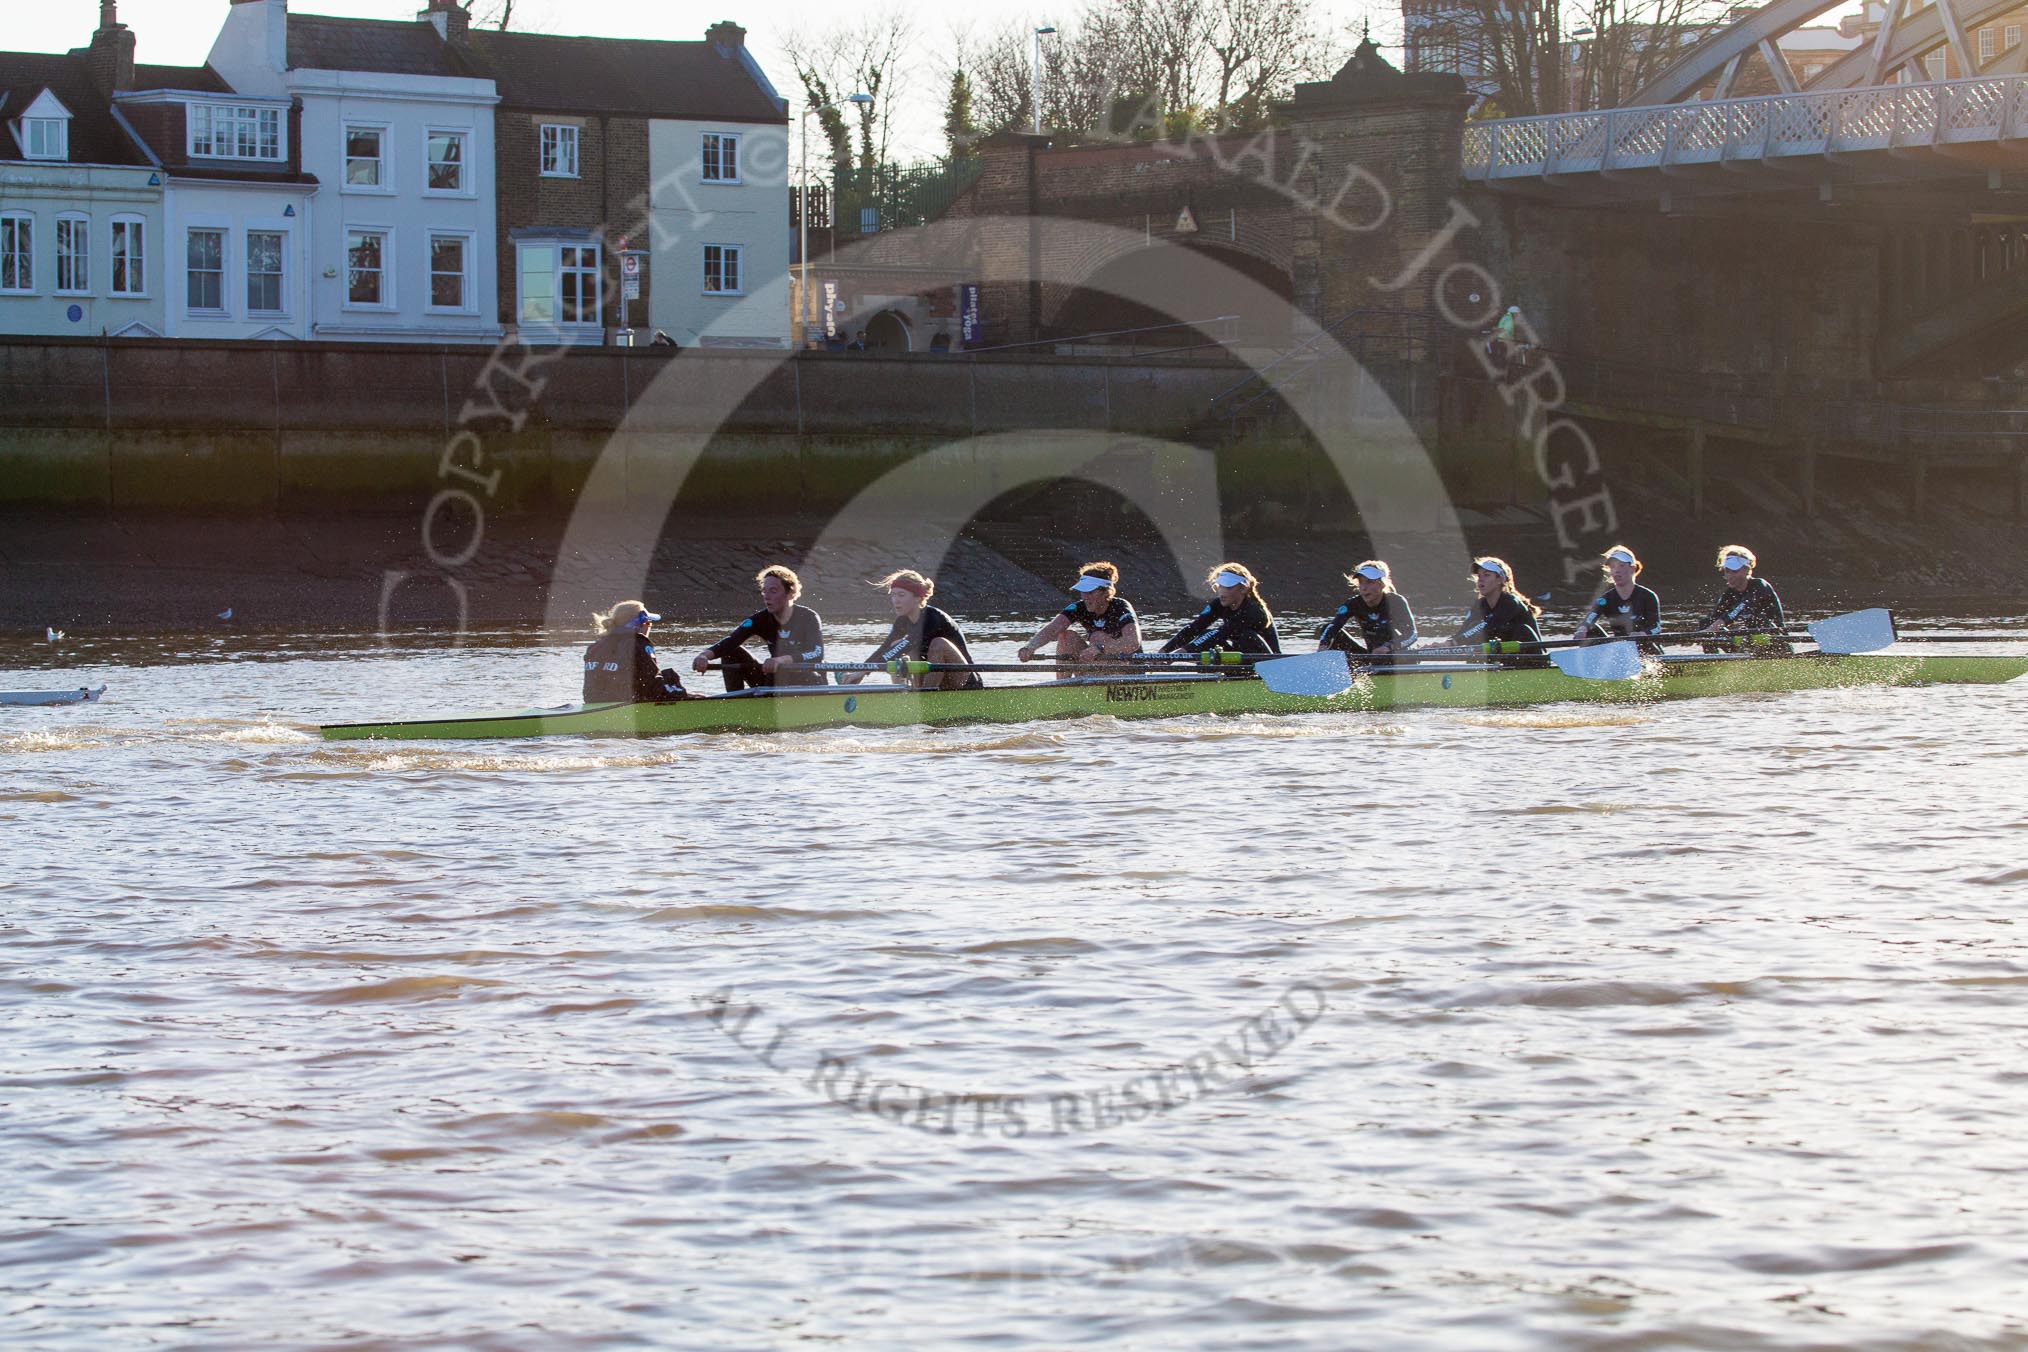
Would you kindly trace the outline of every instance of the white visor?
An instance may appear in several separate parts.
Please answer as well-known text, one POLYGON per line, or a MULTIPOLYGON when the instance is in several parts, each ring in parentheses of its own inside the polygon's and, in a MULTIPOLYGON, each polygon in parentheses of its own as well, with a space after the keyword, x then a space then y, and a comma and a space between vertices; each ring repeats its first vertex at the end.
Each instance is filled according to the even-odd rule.
POLYGON ((1387 576, 1386 572, 1371 565, 1364 565, 1355 570, 1356 576, 1373 581, 1383 581, 1387 576))
POLYGON ((630 622, 632 626, 637 627, 644 623, 660 622, 663 617, 653 612, 643 611, 630 622))
POLYGON ((1093 575, 1080 575, 1070 588, 1073 593, 1089 593, 1114 586, 1113 582, 1105 578, 1093 575))
POLYGON ((1737 554, 1729 554, 1724 557, 1723 567, 1729 571, 1738 571, 1750 568, 1752 564, 1745 556, 1737 554))
POLYGON ((1219 587, 1230 587, 1246 585, 1247 579, 1235 573, 1225 571, 1217 574, 1214 580, 1219 587))
POLYGON ((1613 548, 1604 557, 1608 560, 1632 565, 1637 561, 1631 552, 1623 548, 1613 548))
POLYGON ((1504 579, 1507 575, 1504 568, 1489 560, 1482 560, 1477 562, 1476 566, 1478 570, 1504 579))

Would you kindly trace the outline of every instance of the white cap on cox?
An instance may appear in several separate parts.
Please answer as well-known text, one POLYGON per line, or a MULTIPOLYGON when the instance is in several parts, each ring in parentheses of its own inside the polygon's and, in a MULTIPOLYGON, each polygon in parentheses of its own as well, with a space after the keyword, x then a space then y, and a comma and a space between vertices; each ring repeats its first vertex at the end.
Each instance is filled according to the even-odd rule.
POLYGON ((1218 573, 1214 580, 1219 587, 1230 587, 1246 585, 1246 579, 1238 574, 1227 571, 1218 573))
POLYGON ((1729 571, 1738 571, 1747 569, 1752 566, 1749 560, 1743 555, 1734 553, 1725 555, 1723 567, 1729 571))
POLYGON ((1095 575, 1080 575, 1077 580, 1071 586, 1070 591, 1077 593, 1088 593, 1111 587, 1115 584, 1111 580, 1095 575))
POLYGON ((1615 547, 1604 554, 1606 559, 1631 565, 1637 561, 1631 551, 1623 547, 1615 547))
POLYGON ((1379 581, 1385 580, 1387 574, 1383 569, 1371 564, 1367 564, 1355 569, 1355 574, 1368 580, 1379 581))

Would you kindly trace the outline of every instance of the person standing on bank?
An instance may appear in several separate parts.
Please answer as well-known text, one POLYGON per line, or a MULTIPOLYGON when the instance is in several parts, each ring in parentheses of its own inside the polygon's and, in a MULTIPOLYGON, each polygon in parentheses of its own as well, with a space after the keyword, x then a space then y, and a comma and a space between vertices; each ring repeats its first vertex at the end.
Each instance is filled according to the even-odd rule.
POLYGON ((1699 632, 1724 632, 1736 635, 1770 635, 1753 646, 1764 651, 1787 651, 1785 614, 1779 597, 1770 583, 1755 575, 1757 557, 1744 545, 1727 545, 1720 550, 1716 559, 1725 583, 1712 608, 1700 626, 1699 632))
POLYGON ((1367 560, 1344 577, 1355 589, 1355 594, 1345 601, 1318 635, 1318 651, 1339 650, 1373 659, 1385 660, 1410 649, 1418 637, 1415 621, 1408 603, 1393 587, 1389 565, 1382 560, 1367 560))
MULTIPOLYGON (((1464 625, 1450 641, 1454 644, 1498 642, 1520 642, 1538 645, 1542 642, 1537 622, 1541 609, 1518 592, 1510 565, 1496 557, 1476 558, 1471 578, 1478 594, 1464 625)), ((1537 649, 1518 658, 1510 656, 1499 659, 1510 665, 1543 665, 1546 661, 1537 649)))
POLYGON ((822 662, 825 650, 821 619, 815 611, 795 603, 802 589, 796 573, 784 565, 770 565, 756 575, 764 607, 692 661, 693 671, 705 672, 714 658, 720 661, 728 693, 751 687, 758 688, 824 685, 824 673, 799 670, 800 665, 822 662), (768 656, 757 661, 744 647, 756 638, 766 645, 768 656))
POLYGON ((1187 625, 1164 645, 1161 652, 1186 652, 1230 651, 1279 654, 1281 650, 1275 619, 1261 595, 1256 577, 1243 565, 1232 561, 1214 567, 1205 579, 1213 594, 1213 600, 1187 625))
MULTIPOLYGON (((1573 635, 1576 640, 1649 636, 1659 632, 1661 625, 1659 597, 1655 592, 1635 581, 1645 567, 1631 549, 1623 545, 1614 545, 1602 557, 1607 587, 1586 613, 1573 635)), ((1660 653, 1659 645, 1644 642, 1639 646, 1643 653, 1660 653)))
POLYGON ((649 630, 662 616, 648 611, 640 600, 626 600, 593 617, 596 639, 585 649, 582 699, 585 704, 647 702, 691 698, 673 669, 657 669, 649 630))
MULTIPOLYGON (((942 609, 926 604, 936 588, 933 580, 914 570, 897 570, 873 584, 887 589, 896 618, 886 637, 865 659, 869 664, 921 659, 937 665, 972 664, 967 641, 954 620, 942 609)), ((978 671, 929 672, 917 677, 895 676, 894 682, 910 681, 919 690, 973 690, 985 688, 978 671)), ((838 684, 860 684, 867 672, 838 673, 838 684)))
POLYGON ((1086 662, 1108 659, 1124 660, 1142 649, 1142 638, 1134 608, 1117 591, 1119 569, 1110 562, 1096 561, 1080 566, 1078 579, 1070 587, 1073 599, 1016 652, 1020 662, 1034 661, 1045 645, 1054 642, 1057 659, 1086 662), (1073 627, 1083 630, 1082 634, 1072 632, 1073 627))

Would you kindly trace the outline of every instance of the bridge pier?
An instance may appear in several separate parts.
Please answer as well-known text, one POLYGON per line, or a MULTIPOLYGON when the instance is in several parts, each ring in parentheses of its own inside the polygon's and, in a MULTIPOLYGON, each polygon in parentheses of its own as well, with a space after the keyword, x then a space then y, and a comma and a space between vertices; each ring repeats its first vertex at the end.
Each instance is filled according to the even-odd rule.
POLYGON ((1920 523, 1927 519, 1927 474, 1928 466, 1925 461, 1918 459, 1910 464, 1911 496, 1911 512, 1913 521, 1920 523))
POLYGON ((2014 489, 2013 516, 2017 523, 2028 522, 2028 455, 2024 455, 2017 463, 2014 489))
POLYGON ((1812 520, 1817 516, 1816 493, 1817 450, 1814 441, 1804 441, 1799 466, 1799 486, 1804 517, 1812 520))

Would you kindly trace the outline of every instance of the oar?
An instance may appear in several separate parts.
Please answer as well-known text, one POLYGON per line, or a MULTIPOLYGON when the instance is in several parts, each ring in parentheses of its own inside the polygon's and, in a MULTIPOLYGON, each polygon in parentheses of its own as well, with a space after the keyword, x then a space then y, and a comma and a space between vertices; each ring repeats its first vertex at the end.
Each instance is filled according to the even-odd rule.
POLYGON ((1316 653, 1288 656, 1261 655, 1266 659, 1255 661, 1253 671, 1271 691, 1281 694, 1325 698, 1341 694, 1353 687, 1354 681, 1345 653, 1336 649, 1316 653))
POLYGON ((1565 675, 1580 679, 1599 681, 1631 680, 1643 672, 1643 659, 1636 642, 1621 640, 1607 643, 1558 650, 1549 654, 1551 662, 1565 675))

